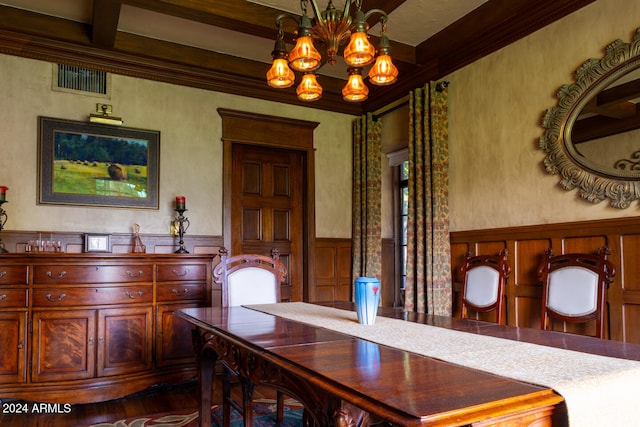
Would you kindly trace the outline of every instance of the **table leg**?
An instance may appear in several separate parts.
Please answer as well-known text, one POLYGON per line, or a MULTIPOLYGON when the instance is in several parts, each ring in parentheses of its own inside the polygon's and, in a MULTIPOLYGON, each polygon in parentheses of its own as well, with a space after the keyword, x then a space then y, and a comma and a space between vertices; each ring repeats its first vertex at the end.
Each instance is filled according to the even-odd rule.
POLYGON ((203 331, 197 329, 193 331, 193 339, 197 357, 197 362, 200 390, 199 419, 201 427, 211 427, 211 417, 212 395, 214 383, 215 367, 218 357, 216 352, 211 348, 206 345, 207 341, 203 336, 203 331))
POLYGON ((214 369, 216 358, 214 352, 209 351, 205 351, 206 356, 201 358, 200 371, 200 406, 199 410, 200 422, 200 427, 207 427, 211 426, 211 416, 212 396, 213 380, 215 373, 215 369, 214 369))
POLYGON ((334 424, 336 427, 365 426, 369 426, 371 423, 369 413, 347 402, 343 401, 340 409, 336 410, 334 414, 334 424))
POLYGON ((253 382, 243 377, 240 378, 241 383, 243 398, 243 415, 245 426, 254 426, 253 417, 253 404, 252 406, 254 390, 256 386, 253 382))

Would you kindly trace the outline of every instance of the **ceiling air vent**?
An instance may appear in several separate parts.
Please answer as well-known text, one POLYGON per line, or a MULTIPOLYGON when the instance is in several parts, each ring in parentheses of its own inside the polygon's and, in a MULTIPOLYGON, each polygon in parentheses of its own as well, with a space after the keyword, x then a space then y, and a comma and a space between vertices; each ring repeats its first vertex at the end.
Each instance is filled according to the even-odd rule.
POLYGON ((74 91, 88 92, 94 94, 107 95, 107 90, 108 76, 106 72, 102 71, 89 69, 77 66, 57 64, 57 68, 54 68, 55 72, 55 78, 56 82, 54 86, 60 89, 66 89, 74 91))

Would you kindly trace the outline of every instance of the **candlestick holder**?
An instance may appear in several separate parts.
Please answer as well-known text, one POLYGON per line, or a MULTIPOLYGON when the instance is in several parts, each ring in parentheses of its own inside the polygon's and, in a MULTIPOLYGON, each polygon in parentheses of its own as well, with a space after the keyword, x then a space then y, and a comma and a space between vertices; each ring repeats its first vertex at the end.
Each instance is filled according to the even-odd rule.
MULTIPOLYGON (((8 201, 4 200, 1 200, 0 203, 0 233, 1 233, 8 218, 7 213, 2 206, 2 205, 8 201)), ((3 243, 1 237, 0 240, 0 253, 8 253, 8 250, 6 250, 3 243)))
POLYGON ((190 253, 185 249, 184 242, 184 235, 190 224, 189 220, 184 215, 185 209, 176 209, 177 214, 176 220, 179 224, 178 230, 179 240, 179 249, 174 252, 184 254, 190 253))

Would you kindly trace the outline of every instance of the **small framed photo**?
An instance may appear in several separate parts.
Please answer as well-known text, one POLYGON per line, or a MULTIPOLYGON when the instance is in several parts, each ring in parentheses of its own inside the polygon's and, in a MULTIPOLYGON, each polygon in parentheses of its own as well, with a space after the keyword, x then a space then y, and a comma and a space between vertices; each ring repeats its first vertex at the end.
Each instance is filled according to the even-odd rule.
POLYGON ((85 234, 85 244, 84 248, 85 252, 111 252, 111 234, 85 234))

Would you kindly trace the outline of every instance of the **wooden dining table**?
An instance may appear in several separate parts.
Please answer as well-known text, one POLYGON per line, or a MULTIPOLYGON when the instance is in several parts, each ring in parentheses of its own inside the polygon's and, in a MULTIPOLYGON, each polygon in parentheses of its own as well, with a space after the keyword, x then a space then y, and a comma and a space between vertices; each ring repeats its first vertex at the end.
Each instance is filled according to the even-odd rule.
MULTIPOLYGON (((279 390, 301 402, 305 407, 304 424, 314 426, 364 426, 379 422, 400 426, 566 426, 568 422, 564 399, 551 388, 516 380, 373 342, 340 332, 243 307, 208 307, 178 310, 177 315, 194 325, 194 345, 198 361, 200 385, 200 426, 211 426, 211 403, 216 361, 220 361, 255 385, 264 385, 279 390)), ((518 328, 473 320, 404 312, 396 309, 380 307, 377 315, 468 333, 533 343, 552 347, 632 360, 640 360, 640 346, 556 332, 518 328)), ((346 310, 354 310, 351 302, 332 302, 323 305, 346 310)))

